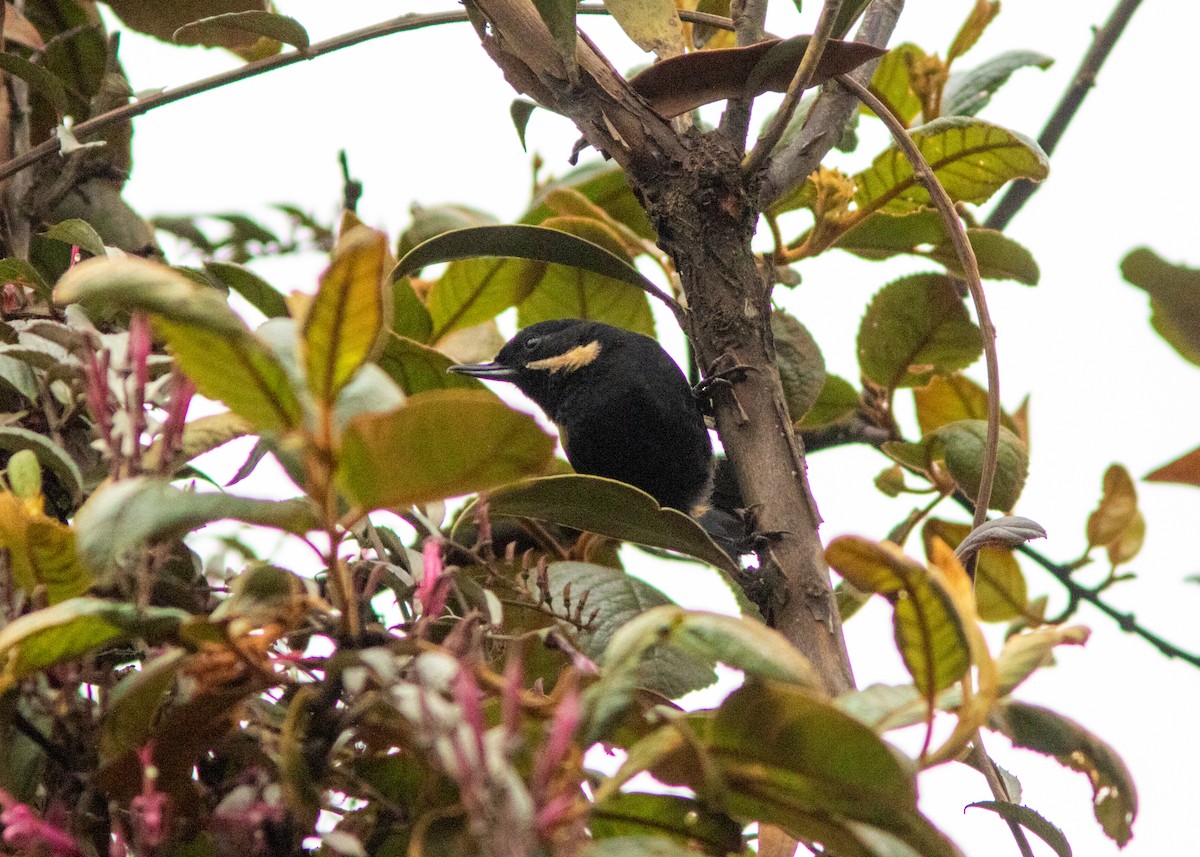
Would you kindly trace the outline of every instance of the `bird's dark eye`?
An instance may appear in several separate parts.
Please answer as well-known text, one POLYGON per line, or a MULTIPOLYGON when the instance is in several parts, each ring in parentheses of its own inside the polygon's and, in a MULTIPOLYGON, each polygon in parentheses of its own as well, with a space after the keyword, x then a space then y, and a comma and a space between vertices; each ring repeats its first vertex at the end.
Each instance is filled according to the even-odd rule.
POLYGON ((527 350, 532 350, 538 347, 542 337, 534 336, 529 338, 525 341, 524 346, 527 350))

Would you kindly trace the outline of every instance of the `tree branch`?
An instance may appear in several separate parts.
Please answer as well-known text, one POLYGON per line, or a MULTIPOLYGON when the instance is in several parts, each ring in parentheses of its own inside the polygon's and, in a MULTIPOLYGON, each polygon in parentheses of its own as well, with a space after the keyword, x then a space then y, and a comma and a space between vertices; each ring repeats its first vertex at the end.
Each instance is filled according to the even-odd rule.
POLYGON ((1052 575, 1067 591, 1070 602, 1064 616, 1072 614, 1079 602, 1088 603, 1113 620, 1121 630, 1143 639, 1168 658, 1179 658, 1193 667, 1200 668, 1200 655, 1183 649, 1166 640, 1139 623, 1134 614, 1122 612, 1108 603, 1102 598, 1099 590, 1082 585, 1072 578, 1072 568, 1055 562, 1027 545, 1022 545, 1017 549, 1052 575))
MULTIPOLYGON (((1085 55, 1071 83, 1038 138, 1038 143, 1047 155, 1051 155, 1095 82, 1099 71, 1142 0, 1120 0, 1104 26, 1096 32, 1091 47, 1085 55)), ((1023 179, 1014 183, 989 215, 985 223, 986 228, 1002 231, 1038 188, 1038 183, 1023 179)))
MULTIPOLYGON (((731 18, 737 38, 737 46, 747 46, 762 41, 765 37, 764 29, 767 0, 732 0, 730 7, 731 18)), ((719 124, 720 131, 742 152, 745 148, 753 102, 753 98, 738 98, 728 100, 719 124)))
POLYGON ((988 309, 975 254, 952 201, 903 125, 867 87, 846 75, 839 80, 848 88, 882 120, 913 167, 914 175, 926 189, 941 217, 963 270, 965 282, 973 300, 978 318, 985 358, 987 379, 987 430, 979 487, 976 499, 973 527, 980 527, 987 519, 987 511, 993 487, 997 462, 1000 423, 999 372, 995 343, 996 333, 988 309))
POLYGON ((761 134, 754 148, 744 160, 742 168, 744 176, 749 180, 760 170, 778 143, 791 120, 803 92, 809 87, 825 48, 832 34, 843 0, 825 0, 820 13, 815 31, 811 37, 801 61, 796 70, 780 105, 761 134))
MULTIPOLYGON (((389 35, 449 23, 464 23, 469 19, 464 11, 455 11, 419 14, 411 13, 316 43, 303 50, 293 50, 270 57, 166 91, 152 95, 98 115, 72 127, 71 132, 77 140, 86 141, 113 124, 201 93, 339 50, 389 35)), ((57 138, 42 143, 0 165, 0 182, 59 151, 60 144, 57 138)), ((705 13, 680 11, 682 19, 725 29, 734 29, 730 19, 705 13)), ((580 6, 577 12, 591 15, 608 14, 604 8, 580 6)))
MULTIPOLYGON (((810 175, 841 136, 853 112, 859 103, 854 94, 831 82, 825 86, 809 114, 803 129, 792 144, 777 153, 763 173, 758 192, 758 207, 763 211, 777 198, 810 175)), ((885 47, 903 8, 903 0, 873 0, 854 39, 879 47, 885 47)), ((878 61, 871 61, 849 75, 863 85, 869 83, 878 61)))

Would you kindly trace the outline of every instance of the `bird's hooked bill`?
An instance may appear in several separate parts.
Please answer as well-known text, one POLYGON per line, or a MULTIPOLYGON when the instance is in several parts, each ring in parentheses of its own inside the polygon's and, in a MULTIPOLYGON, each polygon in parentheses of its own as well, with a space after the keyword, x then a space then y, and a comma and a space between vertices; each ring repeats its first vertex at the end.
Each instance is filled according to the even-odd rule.
POLYGON ((449 367, 446 371, 478 378, 503 380, 517 375, 519 370, 517 368, 494 362, 475 364, 456 364, 449 367))

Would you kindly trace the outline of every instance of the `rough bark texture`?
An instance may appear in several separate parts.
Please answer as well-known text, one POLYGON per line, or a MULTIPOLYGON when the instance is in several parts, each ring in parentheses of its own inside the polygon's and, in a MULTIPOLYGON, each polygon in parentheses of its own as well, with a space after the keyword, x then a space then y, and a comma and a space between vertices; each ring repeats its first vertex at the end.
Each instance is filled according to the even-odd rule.
POLYGON ((834 694, 854 685, 818 532, 819 518, 808 491, 803 451, 793 433, 782 394, 771 336, 769 289, 749 245, 758 215, 754 194, 743 185, 735 143, 718 132, 676 134, 671 125, 652 111, 584 37, 577 42, 578 74, 571 75, 530 0, 475 0, 470 4, 484 47, 516 89, 573 118, 588 141, 624 167, 658 231, 660 245, 674 260, 688 304, 687 330, 706 376, 723 378, 714 388, 717 427, 758 532, 766 534, 760 552, 760 573, 771 591, 771 622, 812 661, 834 694))

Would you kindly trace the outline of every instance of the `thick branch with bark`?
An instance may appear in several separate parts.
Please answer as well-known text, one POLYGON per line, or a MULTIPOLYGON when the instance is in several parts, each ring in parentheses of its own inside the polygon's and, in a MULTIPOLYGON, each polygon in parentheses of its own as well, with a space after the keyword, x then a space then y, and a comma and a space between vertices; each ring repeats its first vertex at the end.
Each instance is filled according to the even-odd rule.
POLYGON ((759 213, 755 192, 742 184, 739 146, 723 134, 691 131, 679 135, 635 93, 585 37, 577 40, 578 83, 571 82, 552 38, 530 0, 473 0, 472 7, 487 24, 480 29, 483 46, 516 89, 571 117, 589 142, 623 166, 658 232, 659 243, 675 263, 688 304, 687 331, 706 376, 721 378, 715 389, 715 413, 718 430, 757 530, 765 535, 760 553, 761 571, 773 585, 772 617, 776 626, 813 662, 834 694, 850 688, 853 682, 818 532, 819 518, 808 491, 804 455, 794 436, 782 393, 771 336, 769 286, 749 245, 759 213))

